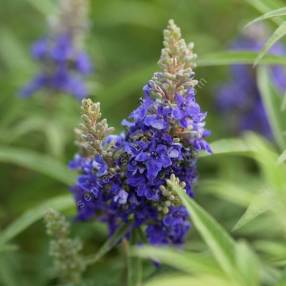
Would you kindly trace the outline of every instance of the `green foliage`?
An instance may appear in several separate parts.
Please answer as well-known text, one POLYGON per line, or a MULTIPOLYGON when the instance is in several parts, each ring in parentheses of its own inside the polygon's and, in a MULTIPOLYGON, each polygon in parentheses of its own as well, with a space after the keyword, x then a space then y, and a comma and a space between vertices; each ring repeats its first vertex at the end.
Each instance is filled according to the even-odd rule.
POLYGON ((24 167, 51 177, 52 178, 67 185, 71 184, 75 181, 75 177, 73 173, 67 169, 65 165, 58 161, 48 156, 39 154, 35 152, 27 150, 9 147, 4 147, 0 146, 0 162, 11 163, 24 167))
POLYGON ((282 7, 284 8, 281 8, 274 10, 271 11, 266 13, 263 15, 253 20, 246 25, 246 27, 247 27, 253 24, 263 20, 270 19, 276 17, 285 16, 286 14, 286 8, 282 7))
MULTIPOLYGON (((227 51, 225 52, 215 53, 203 56, 201 56, 198 60, 198 66, 218 66, 222 65, 243 64, 253 64, 254 60, 257 58, 258 54, 254 52, 243 52, 227 51)), ((271 55, 266 55, 261 59, 260 63, 262 64, 266 64, 270 65, 275 64, 285 64, 286 62, 285 57, 283 56, 271 55)))
POLYGON ((247 2, 248 2, 262 12, 267 12, 266 13, 248 23, 247 26, 251 25, 260 21, 268 19, 274 19, 274 21, 278 24, 278 28, 274 31, 270 38, 267 40, 259 54, 255 60, 254 64, 256 65, 261 62, 263 58, 276 42, 280 40, 286 33, 286 24, 283 19, 277 19, 277 17, 281 17, 286 15, 286 11, 285 7, 280 8, 282 4, 278 1, 277 2, 272 0, 267 1, 253 0, 247 0, 247 2), (277 8, 279 9, 274 9, 277 8))
POLYGON ((113 247, 117 245, 127 233, 129 229, 129 226, 126 224, 119 226, 118 228, 114 233, 101 247, 96 253, 96 254, 86 258, 86 264, 89 265, 96 263, 99 260, 110 251, 113 247))
MULTIPOLYGON (((246 0, 247 4, 248 3, 256 9, 259 13, 259 14, 263 14, 268 16, 269 14, 271 15, 277 13, 276 11, 278 11, 283 5, 284 4, 283 1, 277 0, 246 0)), ((272 18, 273 22, 279 25, 283 19, 274 17, 272 18)), ((264 17, 263 15, 260 17, 264 17)))
POLYGON ((143 246, 137 248, 133 250, 133 255, 141 257, 155 260, 170 266, 181 271, 192 274, 208 273, 214 275, 221 275, 222 271, 218 268, 215 261, 209 255, 202 253, 188 252, 184 252, 176 249, 170 248, 158 248, 150 246, 143 246))
POLYGON ((5 229, 0 233, 0 245, 6 244, 8 242, 23 231, 34 223, 42 218, 45 214, 48 209, 51 208, 58 210, 63 210, 74 207, 74 203, 70 195, 65 195, 59 197, 50 199, 45 201, 45 202, 38 206, 30 209, 19 217, 16 221, 12 223, 5 229))
POLYGON ((285 130, 285 111, 281 110, 282 100, 281 96, 277 94, 271 84, 268 73, 267 69, 264 67, 259 67, 257 75, 257 79, 258 87, 260 91, 265 108, 270 122, 274 137, 278 145, 283 149, 286 147, 285 130))
POLYGON ((257 65, 265 55, 268 51, 269 52, 273 45, 286 35, 286 22, 282 22, 279 26, 274 32, 269 39, 268 39, 263 48, 256 59, 254 64, 257 65))
MULTIPOLYGON (((120 131, 119 122, 137 105, 143 86, 155 70, 162 38, 161 31, 169 18, 173 18, 188 34, 186 39, 195 42, 195 51, 198 55, 196 72, 206 83, 198 89, 198 99, 204 110, 208 111, 208 124, 213 134, 211 138, 212 155, 201 154, 199 160, 199 176, 195 200, 188 198, 179 185, 171 184, 189 211, 193 228, 184 249, 152 247, 147 245, 136 246, 136 239, 141 233, 134 233, 129 246, 123 238, 128 232, 128 226, 122 226, 106 241, 106 230, 93 222, 71 224, 72 234, 84 241, 83 256, 88 267, 81 285, 121 286, 158 286, 165 285, 188 286, 284 286, 286 269, 285 223, 286 209, 286 118, 285 114, 286 100, 273 86, 269 72, 272 65, 286 65, 286 57, 266 54, 274 43, 284 40, 286 8, 282 0, 255 0, 237 1, 233 0, 203 1, 167 0, 137 1, 99 0, 90 2, 90 33, 86 40, 87 47, 95 66, 96 73, 90 77, 88 84, 92 100, 101 102, 103 116, 120 131), (227 79, 227 66, 234 64, 246 64, 253 65, 255 61, 261 65, 257 67, 257 82, 275 139, 271 143, 253 133, 231 139, 224 137, 226 123, 221 121, 221 116, 214 104, 215 89, 227 79), (247 25, 262 21, 274 32, 260 53, 226 51, 227 46, 249 19, 255 19, 247 25), (160 263, 160 268, 155 268, 151 260, 160 263)), ((51 262, 48 256, 48 239, 44 234, 42 219, 48 208, 66 212, 70 221, 74 222, 75 204, 67 188, 75 182, 75 174, 65 166, 75 152, 73 129, 79 124, 80 104, 70 97, 59 94, 53 97, 41 92, 32 99, 23 100, 18 97, 19 89, 36 73, 37 67, 29 55, 29 47, 34 40, 45 34, 46 17, 56 14, 56 0, 13 0, 1 2, 0 21, 1 26, 0 59, 0 172, 1 176, 0 207, 0 285, 7 286, 56 285, 57 281, 51 269, 51 262)))
POLYGON ((235 243, 225 230, 210 216, 185 193, 178 183, 172 182, 171 187, 173 190, 177 192, 188 211, 193 223, 212 252, 218 263, 224 272, 231 277, 236 277, 236 271, 234 267, 235 257, 235 243))

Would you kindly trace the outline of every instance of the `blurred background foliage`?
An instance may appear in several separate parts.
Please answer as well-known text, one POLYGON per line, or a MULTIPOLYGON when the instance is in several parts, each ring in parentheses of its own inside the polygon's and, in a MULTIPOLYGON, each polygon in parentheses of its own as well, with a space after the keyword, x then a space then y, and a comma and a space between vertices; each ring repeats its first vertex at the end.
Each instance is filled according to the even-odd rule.
MULTIPOLYGON (((19 90, 38 70, 29 53, 31 43, 45 34, 47 30, 47 17, 56 7, 56 0, 1 0, 0 16, 0 177, 0 242, 12 242, 2 246, 0 260, 0 285, 56 285, 48 252, 48 239, 42 222, 32 223, 38 220, 47 206, 63 209, 71 219, 75 212, 72 201, 68 193, 68 186, 73 182, 73 178, 65 166, 75 152, 73 128, 79 123, 80 103, 67 94, 49 98, 43 92, 25 100, 19 98, 19 90), (18 216, 21 220, 12 225, 18 216), (49 201, 57 196, 61 199, 49 201)), ((88 80, 90 95, 94 100, 101 102, 103 113, 110 123, 120 131, 120 121, 133 110, 142 94, 142 88, 155 70, 162 45, 162 31, 169 19, 173 18, 181 28, 186 40, 195 42, 195 50, 200 59, 211 53, 224 51, 232 40, 240 34, 243 27, 248 21, 271 9, 283 7, 284 1, 200 0, 91 0, 90 7, 89 33, 86 39, 86 45, 96 71, 88 80)), ((211 158, 202 158, 199 164, 200 178, 196 200, 230 232, 256 195, 256 191, 268 188, 271 181, 266 184, 257 162, 259 158, 251 156, 222 155, 211 158)), ((265 211, 256 211, 232 233, 233 238, 246 240, 270 262, 282 260, 285 266, 286 253, 285 240, 273 245, 274 240, 281 237, 281 224, 273 224, 272 217, 257 216, 265 211)), ((217 86, 229 78, 227 66, 203 66, 196 69, 197 79, 203 79, 207 83, 198 90, 198 101, 208 113, 207 125, 212 132, 211 142, 226 137, 225 121, 215 107, 214 101, 217 86)), ((123 250, 119 247, 90 268, 86 276, 85 285, 125 285, 126 262, 120 254, 123 250)), ((83 224, 73 224, 73 232, 85 242, 85 254, 91 254, 97 251, 106 238, 106 229, 97 223, 91 222, 83 224)), ((195 251, 206 251, 205 247, 194 228, 185 248, 195 251)), ((144 276, 148 279, 169 269, 166 265, 156 269, 150 261, 145 261, 144 276)), ((226 285, 204 277, 199 284, 179 284, 175 285, 226 285)), ((260 145, 267 158, 268 147, 260 145)))

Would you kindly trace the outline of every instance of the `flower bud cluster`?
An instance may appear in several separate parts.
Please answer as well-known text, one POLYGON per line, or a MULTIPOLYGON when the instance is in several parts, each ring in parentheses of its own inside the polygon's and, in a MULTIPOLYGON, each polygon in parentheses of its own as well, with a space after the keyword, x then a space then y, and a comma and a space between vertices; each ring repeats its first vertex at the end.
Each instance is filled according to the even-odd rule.
POLYGON ((82 113, 81 118, 81 123, 79 127, 75 130, 77 138, 76 144, 80 147, 80 153, 86 157, 93 156, 97 154, 101 154, 105 152, 104 147, 103 149, 102 143, 104 140, 114 129, 110 127, 108 127, 107 120, 101 118, 102 116, 100 110, 100 103, 94 103, 89 99, 83 99, 81 109, 82 113))
POLYGON ((52 241, 50 243, 50 254, 54 259, 54 265, 57 275, 63 283, 70 283, 73 285, 80 282, 82 273, 85 269, 85 263, 83 257, 78 253, 82 250, 82 245, 80 241, 76 239, 69 238, 70 234, 70 226, 63 215, 54 210, 49 210, 46 214, 45 218, 46 224, 47 234, 52 237, 52 241))

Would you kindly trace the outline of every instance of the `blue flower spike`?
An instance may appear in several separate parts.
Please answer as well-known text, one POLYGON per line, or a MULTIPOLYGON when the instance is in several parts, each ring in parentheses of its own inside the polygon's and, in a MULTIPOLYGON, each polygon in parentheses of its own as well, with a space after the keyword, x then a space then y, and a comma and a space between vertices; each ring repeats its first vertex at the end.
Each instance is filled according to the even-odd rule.
POLYGON ((169 188, 167 183, 170 178, 177 178, 189 196, 193 198, 194 190, 194 184, 197 179, 197 154, 201 151, 212 152, 205 138, 211 133, 205 129, 206 113, 201 111, 200 107, 196 100, 196 93, 195 88, 198 82, 194 77, 194 70, 196 56, 193 52, 193 44, 187 45, 181 35, 180 30, 171 19, 164 33, 164 46, 159 63, 161 71, 154 74, 153 78, 143 88, 144 95, 139 105, 122 123, 125 129, 123 133, 118 135, 110 135, 111 130, 108 126, 106 121, 101 119, 99 104, 94 103, 90 100, 83 100, 82 122, 77 132, 78 144, 81 149, 69 166, 80 171, 77 182, 71 189, 74 195, 78 209, 78 219, 83 220, 94 218, 107 224, 111 235, 122 224, 127 223, 131 226, 130 232, 138 230, 144 233, 148 242, 154 245, 182 245, 190 228, 187 211, 176 194, 169 188))

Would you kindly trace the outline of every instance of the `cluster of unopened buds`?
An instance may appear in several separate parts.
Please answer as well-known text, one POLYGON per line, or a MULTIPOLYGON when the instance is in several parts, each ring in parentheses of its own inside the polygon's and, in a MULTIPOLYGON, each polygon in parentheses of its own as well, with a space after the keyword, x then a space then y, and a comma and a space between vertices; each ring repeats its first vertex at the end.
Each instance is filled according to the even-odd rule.
POLYGON ((74 285, 80 282, 82 272, 84 272, 86 265, 84 258, 80 253, 82 246, 81 241, 77 239, 70 238, 70 225, 65 216, 56 211, 51 209, 46 213, 45 217, 47 233, 52 239, 50 243, 50 255, 54 257, 54 267, 59 277, 63 283, 73 283, 71 284, 64 284, 67 285, 74 285))
POLYGON ((128 239, 137 231, 152 244, 182 244, 190 227, 188 215, 178 196, 168 184, 169 180, 177 181, 189 196, 193 197, 193 186, 197 177, 196 166, 197 154, 201 151, 211 152, 209 145, 204 139, 210 134, 205 128, 206 113, 202 112, 196 100, 195 87, 198 81, 194 79, 194 61, 196 56, 193 52, 193 44, 187 45, 181 35, 180 29, 170 20, 167 28, 164 32, 164 46, 159 63, 161 69, 144 88, 144 95, 139 105, 122 124, 124 128, 124 132, 118 135, 111 135, 113 130, 101 116, 99 104, 85 98, 82 103, 82 121, 76 132, 79 152, 70 163, 70 167, 79 171, 79 175, 76 183, 71 189, 78 207, 78 219, 85 220, 95 218, 107 224, 111 235, 121 224, 129 224, 128 239))

